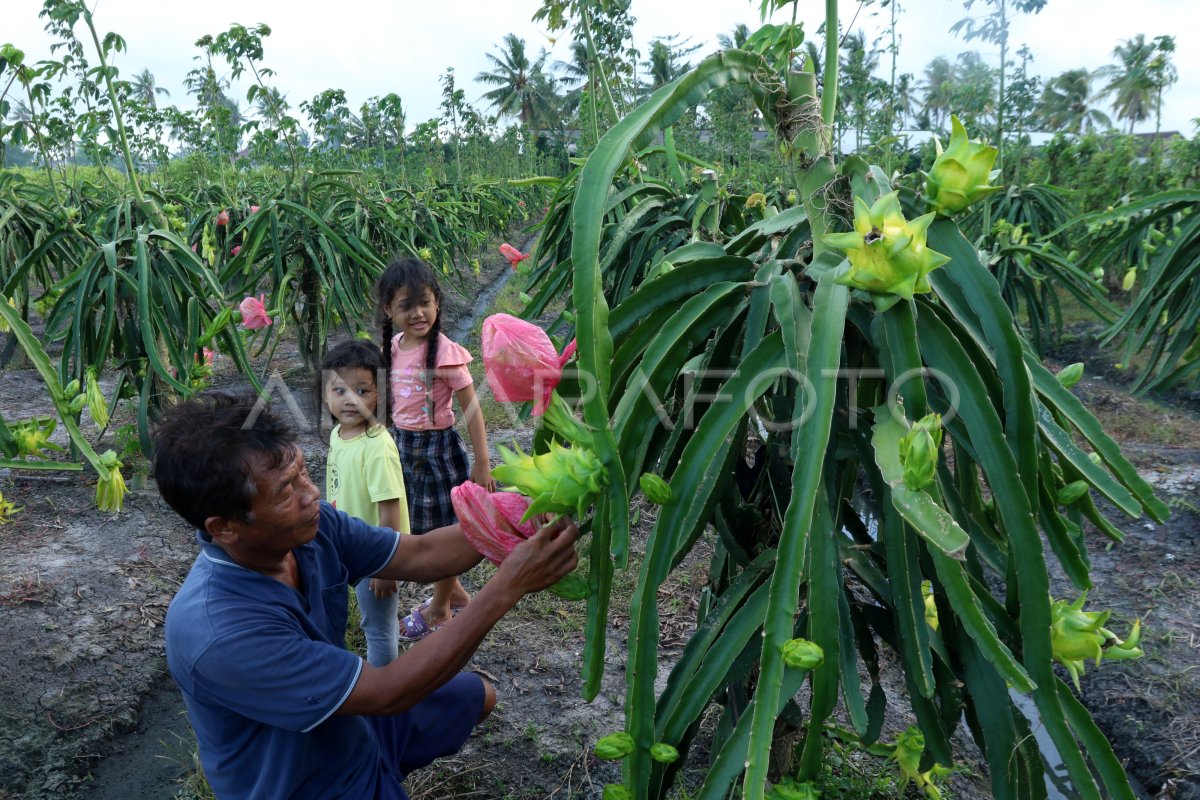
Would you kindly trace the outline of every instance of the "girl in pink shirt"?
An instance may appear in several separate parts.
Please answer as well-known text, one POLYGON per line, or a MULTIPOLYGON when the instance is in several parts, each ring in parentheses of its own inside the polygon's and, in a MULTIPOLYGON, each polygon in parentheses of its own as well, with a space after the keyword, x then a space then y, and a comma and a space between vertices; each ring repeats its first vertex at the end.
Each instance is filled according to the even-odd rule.
MULTIPOLYGON (((467 364, 473 359, 469 352, 440 332, 440 303, 442 295, 433 269, 418 259, 402 258, 392 262, 380 278, 376 290, 384 360, 389 375, 391 419, 406 486, 412 534, 419 534, 456 523, 449 490, 469 479, 494 492, 495 484, 491 476, 485 427, 467 364), (457 399, 466 421, 474 457, 471 467, 461 438, 454 427, 452 400, 457 399)), ((465 606, 471 599, 456 577, 435 583, 433 596, 413 609, 401 622, 400 639, 407 641, 419 640, 448 621, 454 610, 465 606)))

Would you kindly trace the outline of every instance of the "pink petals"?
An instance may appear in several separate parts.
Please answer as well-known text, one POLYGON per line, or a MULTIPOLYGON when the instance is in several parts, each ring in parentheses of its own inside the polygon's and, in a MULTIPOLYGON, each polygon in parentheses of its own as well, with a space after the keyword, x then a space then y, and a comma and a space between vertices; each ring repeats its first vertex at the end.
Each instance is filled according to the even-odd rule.
POLYGON ((267 312, 263 301, 266 295, 260 294, 259 298, 247 297, 240 303, 239 310, 242 315, 242 324, 249 330, 261 329, 273 324, 273 321, 267 312))
POLYGON ((481 486, 472 482, 467 482, 451 489, 452 504, 460 525, 468 541, 483 555, 495 564, 500 564, 514 548, 537 531, 533 522, 520 522, 531 502, 529 498, 510 492, 489 493, 481 486))
POLYGON ((513 269, 516 269, 517 265, 523 260, 530 257, 528 253, 523 253, 516 248, 507 243, 500 244, 499 251, 509 262, 513 269))
POLYGON ((496 398, 503 402, 534 402, 534 413, 539 416, 547 409, 552 392, 561 380, 563 367, 575 352, 574 341, 559 355, 546 332, 536 325, 507 314, 495 314, 486 319, 482 328, 482 350, 487 380, 496 398))
POLYGON ((223 210, 216 215, 215 223, 219 226, 227 226, 230 221, 229 211, 223 210))

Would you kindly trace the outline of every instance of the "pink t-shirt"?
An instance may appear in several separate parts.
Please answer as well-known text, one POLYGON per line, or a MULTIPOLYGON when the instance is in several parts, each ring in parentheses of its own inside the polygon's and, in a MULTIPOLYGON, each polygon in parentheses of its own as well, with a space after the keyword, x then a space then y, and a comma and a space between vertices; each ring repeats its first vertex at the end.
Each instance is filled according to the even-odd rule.
POLYGON ((434 415, 431 422, 426 403, 425 368, 427 344, 411 350, 402 350, 399 345, 404 333, 399 333, 392 339, 392 363, 390 379, 393 424, 398 428, 408 430, 422 430, 445 429, 453 426, 455 421, 452 405, 453 393, 473 384, 467 365, 473 358, 466 349, 452 341, 443 334, 439 334, 433 391, 434 415))

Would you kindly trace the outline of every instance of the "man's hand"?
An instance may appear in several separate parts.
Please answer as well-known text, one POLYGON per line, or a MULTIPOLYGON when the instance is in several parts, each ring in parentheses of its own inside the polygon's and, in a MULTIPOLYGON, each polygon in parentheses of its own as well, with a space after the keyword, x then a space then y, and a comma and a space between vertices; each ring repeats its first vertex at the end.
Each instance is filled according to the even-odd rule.
POLYGON ((523 594, 539 591, 551 585, 576 567, 578 559, 573 545, 578 536, 578 530, 570 518, 563 516, 551 524, 542 526, 534 535, 513 549, 500 566, 498 577, 502 576, 510 582, 512 586, 523 594))

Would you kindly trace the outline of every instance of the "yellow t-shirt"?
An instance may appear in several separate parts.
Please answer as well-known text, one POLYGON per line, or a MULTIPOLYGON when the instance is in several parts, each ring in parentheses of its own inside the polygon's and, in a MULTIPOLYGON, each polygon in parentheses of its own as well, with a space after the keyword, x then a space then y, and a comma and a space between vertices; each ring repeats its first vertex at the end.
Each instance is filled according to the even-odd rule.
POLYGON ((331 431, 327 467, 326 494, 329 501, 337 508, 374 526, 379 526, 379 501, 399 499, 399 531, 406 534, 411 532, 403 476, 398 451, 393 439, 386 429, 378 425, 350 440, 340 438, 340 424, 331 431))

